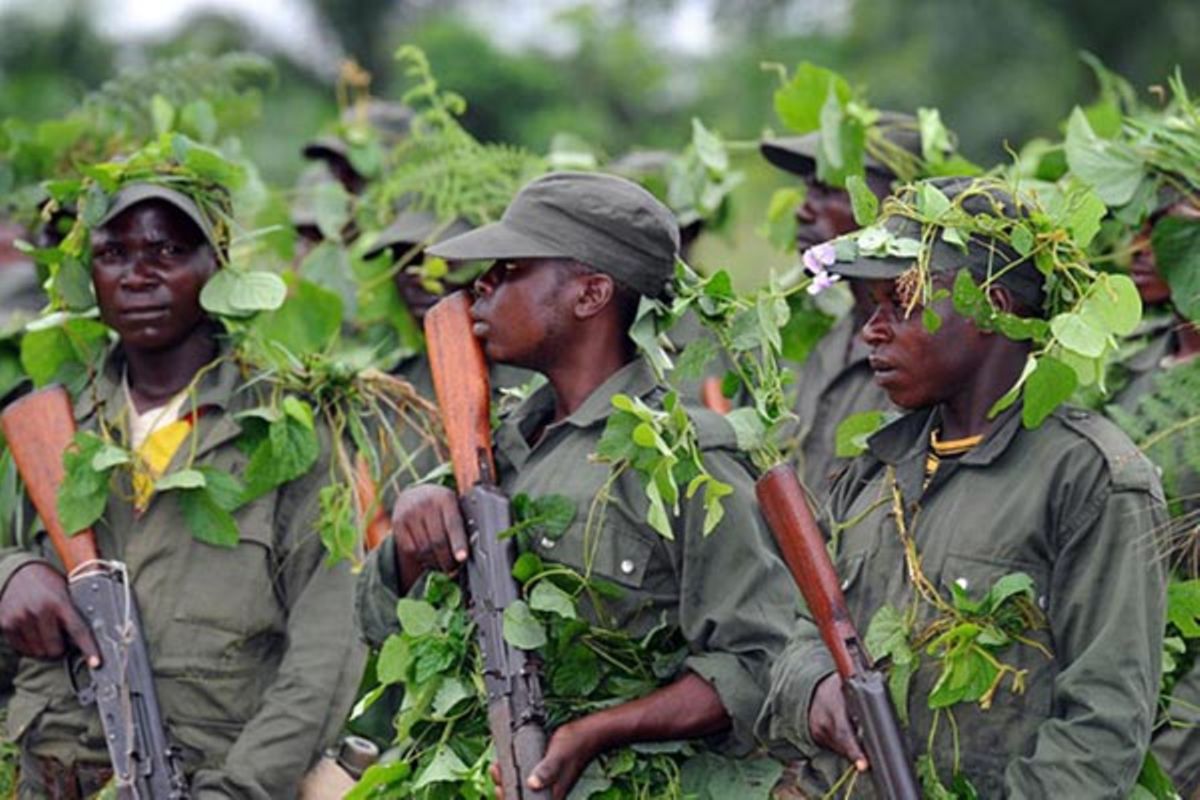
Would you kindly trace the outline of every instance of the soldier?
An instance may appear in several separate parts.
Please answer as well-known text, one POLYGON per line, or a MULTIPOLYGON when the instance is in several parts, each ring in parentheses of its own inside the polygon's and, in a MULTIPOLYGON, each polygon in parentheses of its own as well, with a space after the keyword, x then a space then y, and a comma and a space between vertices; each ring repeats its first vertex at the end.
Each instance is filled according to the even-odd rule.
MULTIPOLYGON (((863 632, 884 605, 915 616, 916 630, 943 616, 945 606, 960 593, 977 601, 1006 574, 1028 574, 1046 625, 1028 624, 992 657, 1022 672, 1023 694, 992 686, 991 703, 954 703, 936 712, 930 708, 939 672, 925 646, 918 646, 923 661, 906 693, 909 747, 917 755, 929 748, 934 771, 947 780, 961 773, 983 798, 1128 797, 1149 743, 1158 693, 1164 605, 1164 574, 1153 537, 1164 518, 1163 497, 1153 468, 1122 433, 1096 413, 1060 407, 1035 429, 1023 428, 1020 402, 992 418, 988 410, 1022 375, 1030 345, 982 330, 944 298, 931 305, 942 325, 931 334, 912 295, 912 259, 860 256, 831 270, 864 282, 873 306, 862 332, 874 377, 906 414, 870 437, 869 448, 837 481, 830 501, 831 533, 836 530, 836 561, 854 623, 863 632)), ((775 668, 764 719, 773 735, 786 737, 810 757, 805 779, 828 788, 846 765, 834 753, 866 766, 845 711, 840 681, 814 627, 805 620, 775 668)), ((988 294, 996 310, 1037 317, 1044 303, 1042 274, 1000 240, 975 236, 965 253, 902 215, 887 216, 885 231, 933 244, 928 261, 935 289, 948 287, 962 267, 978 282, 993 275, 988 294)), ((962 206, 970 214, 998 215, 989 197, 977 193, 962 206)), ((943 184, 952 199, 965 187, 943 184)))
MULTIPOLYGON (((1200 352, 1200 330, 1173 307, 1171 288, 1158 270, 1150 240, 1154 228, 1161 220, 1172 217, 1193 220, 1200 220, 1200 205, 1195 197, 1184 198, 1171 191, 1171 197, 1152 214, 1135 239, 1135 251, 1131 267, 1132 276, 1145 305, 1167 312, 1143 331, 1145 343, 1122 364, 1116 381, 1124 381, 1111 402, 1126 413, 1134 413, 1143 400, 1155 396, 1158 377, 1192 361, 1200 352)), ((1177 679, 1172 689, 1168 723, 1160 725, 1154 736, 1153 751, 1183 797, 1193 797, 1200 788, 1200 670, 1193 666, 1177 679)), ((1200 509, 1200 476, 1191 468, 1180 436, 1172 461, 1172 469, 1164 474, 1164 489, 1181 514, 1172 526, 1184 541, 1179 566, 1185 575, 1194 576, 1197 569, 1196 514, 1200 509)))
MULTIPOLYGON (((828 490, 835 474, 847 461, 836 457, 835 434, 840 421, 859 412, 892 409, 886 394, 874 381, 867 360, 867 349, 856 334, 864 324, 869 304, 863 288, 853 279, 849 284, 855 299, 852 311, 836 323, 796 369, 797 400, 794 407, 799 420, 795 437, 795 453, 805 485, 822 497, 828 490)), ((796 247, 801 254, 815 246, 858 229, 847 190, 822 183, 817 177, 817 148, 821 146, 819 131, 799 136, 762 141, 759 149, 772 165, 800 177, 805 185, 805 200, 796 210, 797 230, 796 247)), ((881 112, 880 126, 891 143, 918 158, 921 154, 921 140, 914 117, 893 112, 881 112)), ((890 193, 897 176, 887 165, 867 155, 866 184, 881 201, 890 193)))
POLYGON ((18 225, 0 222, 0 332, 10 326, 10 321, 34 314, 45 304, 45 298, 40 285, 35 265, 30 258, 15 248, 14 242, 25 237, 23 229, 18 225))
MULTIPOLYGON (((796 619, 797 593, 753 502, 753 475, 736 453, 734 431, 724 419, 700 409, 692 413, 708 471, 734 488, 718 528, 702 536, 703 508, 695 497, 672 522, 673 541, 656 534, 646 521, 647 501, 640 479, 626 471, 616 480, 598 538, 585 547, 583 519, 609 475, 609 467, 589 460, 613 410, 611 400, 619 392, 657 405, 664 391, 626 333, 642 295, 661 297, 671 279, 680 240, 670 212, 640 187, 614 176, 559 172, 533 181, 517 195, 499 222, 430 248, 429 253, 452 259, 490 259, 496 264, 475 283, 474 326, 491 361, 537 370, 549 380, 504 420, 495 438, 500 483, 508 494, 563 494, 577 505, 576 520, 560 538, 531 543, 540 558, 585 571, 585 549, 593 555, 590 573, 621 586, 623 595, 604 607, 620 628, 640 637, 664 618, 687 638, 690 654, 675 679, 645 697, 568 722, 553 732, 545 758, 528 778, 530 787, 552 789, 554 798, 564 798, 590 760, 609 748, 632 742, 685 739, 729 733, 728 748, 744 750, 764 694, 767 665, 784 643, 796 619)), ((393 514, 394 534, 371 556, 359 582, 360 623, 368 640, 378 643, 397 628, 395 605, 427 570, 452 571, 467 558, 467 544, 455 495, 445 487, 419 486, 400 494, 393 514)))
MULTIPOLYGON (((194 464, 239 474, 249 458, 239 446, 239 413, 262 403, 199 303, 200 291, 217 269, 226 243, 193 198, 157 184, 133 183, 120 189, 92 236, 92 275, 102 319, 116 332, 118 343, 75 405, 81 429, 111 431, 140 458, 137 471, 119 473, 96 532, 101 553, 126 562, 149 644, 158 695, 173 743, 180 746, 194 798, 295 797, 300 780, 337 734, 353 699, 365 654, 352 629, 353 580, 348 564, 328 565, 316 527, 319 491, 328 480, 327 454, 305 475, 268 491, 234 511, 240 539, 233 548, 210 545, 190 536, 178 502, 154 492, 154 479, 194 457, 194 464)), ((8 550, 0 561, 0 631, 23 656, 7 718, 7 738, 21 743, 21 797, 82 797, 98 792, 112 775, 97 711, 79 703, 60 662, 70 644, 91 660, 98 654, 90 632, 71 604, 59 560, 42 536, 26 551, 8 550)))
MULTIPOLYGON (((369 178, 354 162, 352 145, 344 136, 337 134, 327 134, 316 137, 302 148, 302 154, 307 160, 324 163, 333 177, 341 183, 347 192, 357 195, 363 193, 369 178)), ((393 145, 408 133, 413 116, 411 109, 401 104, 377 100, 368 100, 365 104, 353 106, 344 110, 341 116, 341 125, 352 126, 362 123, 379 137, 381 145, 386 148, 393 145)))

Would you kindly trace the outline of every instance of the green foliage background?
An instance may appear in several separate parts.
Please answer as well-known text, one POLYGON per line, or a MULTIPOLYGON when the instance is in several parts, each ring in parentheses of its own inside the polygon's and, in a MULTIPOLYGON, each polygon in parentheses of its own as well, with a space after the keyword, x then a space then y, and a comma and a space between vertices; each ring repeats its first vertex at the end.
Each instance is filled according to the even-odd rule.
MULTIPOLYGON (((298 0, 294 5, 320 21, 327 54, 299 60, 271 48, 263 31, 209 9, 198 11, 173 35, 146 40, 122 35, 119 21, 100 17, 118 6, 78 0, 14 0, 0 12, 0 116, 36 120, 62 114, 122 67, 186 53, 220 53, 235 49, 258 51, 274 60, 280 77, 264 95, 263 121, 244 137, 247 150, 267 181, 289 186, 303 165, 298 148, 335 115, 334 74, 337 53, 352 55, 374 74, 373 91, 381 97, 397 97, 403 79, 390 55, 400 41, 425 49, 443 86, 468 98, 465 126, 482 141, 502 141, 546 153, 554 134, 570 130, 603 154, 618 156, 632 146, 682 148, 689 139, 693 115, 731 140, 757 138, 767 127, 781 128, 770 111, 775 76, 760 69, 762 61, 795 65, 802 58, 832 67, 866 88, 874 106, 913 110, 919 105, 938 106, 970 159, 987 164, 1003 158, 1005 141, 1016 146, 1034 136, 1058 137, 1068 109, 1095 97, 1093 78, 1077 52, 1088 49, 1142 90, 1180 65, 1192 85, 1200 68, 1200 53, 1185 37, 1200 27, 1200 6, 1190 0, 1113 0, 1100 4, 1083 0, 840 0, 650 0, 606 0, 563 7, 555 23, 530 42, 497 41, 475 22, 481 9, 497 14, 498 0, 298 0), (685 52, 661 44, 668 16, 683 6, 713 16, 717 36, 704 52, 685 52)), ((730 268, 740 288, 755 285, 792 258, 776 252, 755 233, 772 189, 790 183, 747 147, 734 163, 748 175, 733 197, 735 219, 725 236, 701 239, 696 261, 730 268)))

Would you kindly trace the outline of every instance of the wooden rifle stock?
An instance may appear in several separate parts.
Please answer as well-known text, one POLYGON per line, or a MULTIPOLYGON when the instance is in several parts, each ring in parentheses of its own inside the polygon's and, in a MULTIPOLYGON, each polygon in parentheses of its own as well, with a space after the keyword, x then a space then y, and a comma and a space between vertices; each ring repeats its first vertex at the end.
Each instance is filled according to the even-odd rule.
POLYGON ((806 495, 791 465, 783 464, 770 469, 756 484, 756 493, 762 511, 841 678, 848 712, 870 764, 871 776, 880 796, 889 800, 918 800, 921 796, 904 734, 900 726, 883 673, 874 668, 851 619, 839 578, 826 548, 825 540, 808 504, 806 495))
POLYGON ((61 386, 52 386, 30 394, 15 402, 0 414, 0 425, 15 463, 24 481, 27 492, 46 529, 55 550, 69 574, 82 564, 98 560, 99 556, 94 534, 91 530, 84 530, 69 537, 61 522, 57 507, 58 490, 64 479, 63 455, 71 445, 75 432, 74 414, 68 393, 61 386))
POLYGON ((467 293, 460 292, 447 296, 426 313, 425 330, 433 381, 447 437, 463 515, 470 535, 470 552, 466 568, 472 615, 483 659, 483 677, 488 699, 489 726, 506 799, 517 800, 550 800, 550 791, 530 789, 525 781, 546 753, 545 712, 538 666, 527 652, 508 643, 503 636, 503 612, 520 598, 520 588, 512 573, 517 550, 515 539, 501 535, 512 526, 510 503, 498 487, 491 446, 490 393, 487 364, 481 347, 473 333, 467 293))
POLYGON ((712 376, 705 378, 701 385, 701 399, 706 408, 720 414, 728 414, 732 409, 732 402, 723 393, 720 379, 712 376))
POLYGON ((467 292, 459 291, 445 297, 427 312, 424 325, 435 392, 442 415, 459 494, 464 494, 482 480, 495 483, 495 471, 491 447, 490 416, 490 389, 487 364, 481 345, 474 335, 469 310, 471 300, 467 292), (451 380, 452 375, 478 376, 472 380, 451 380))

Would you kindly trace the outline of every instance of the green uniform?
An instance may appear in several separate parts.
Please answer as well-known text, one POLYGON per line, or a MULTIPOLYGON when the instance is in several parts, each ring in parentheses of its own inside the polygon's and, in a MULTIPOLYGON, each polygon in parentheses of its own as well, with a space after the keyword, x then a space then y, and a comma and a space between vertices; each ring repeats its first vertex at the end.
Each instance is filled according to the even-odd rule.
MULTIPOLYGON (((1194 667, 1178 679, 1173 690, 1173 701, 1169 710, 1172 724, 1160 726, 1155 733, 1153 744, 1154 753, 1183 796, 1190 797, 1200 788, 1200 667, 1194 667)), ((1169 368, 1169 359, 1175 349, 1177 336, 1173 329, 1177 321, 1173 318, 1147 328, 1146 344, 1121 365, 1126 377, 1126 384, 1113 396, 1112 403, 1127 413, 1134 413, 1142 399, 1156 392, 1156 379, 1169 368)), ((1186 466, 1186 458, 1180 437, 1180 446, 1175 448, 1174 467, 1163 481, 1167 496, 1180 503, 1180 511, 1186 514, 1200 509, 1200 474, 1186 466)))
MULTIPOLYGON (((594 575, 616 583, 624 590, 622 597, 605 605, 619 627, 638 635, 658 625, 663 617, 680 628, 692 651, 684 667, 712 682, 732 720, 740 741, 748 741, 764 697, 769 666, 784 646, 797 616, 797 593, 753 502, 753 476, 736 453, 733 429, 719 416, 699 410, 693 415, 699 428, 706 466, 715 477, 734 486, 734 494, 726 499, 724 519, 709 536, 702 535, 703 510, 698 502, 689 504, 674 522, 674 541, 659 536, 645 521, 647 502, 639 479, 629 470, 616 481, 590 564, 594 575)), ((655 403, 662 393, 645 362, 637 360, 610 377, 567 419, 546 427, 541 439, 531 446, 528 439, 553 417, 554 398, 550 387, 543 387, 506 418, 494 441, 502 487, 510 496, 521 492, 533 497, 560 494, 575 500, 577 512, 572 526, 559 539, 535 541, 532 545, 543 559, 585 570, 584 522, 589 508, 609 473, 609 467, 590 460, 612 409, 611 398, 619 392, 655 403)), ((368 639, 377 643, 396 630, 397 586, 394 539, 390 539, 370 557, 358 585, 359 620, 368 639)))
MULTIPOLYGON (((127 485, 112 492, 104 518, 94 527, 101 554, 126 562, 140 609, 154 670, 156 689, 172 742, 181 747, 194 799, 296 797, 297 784, 322 751, 334 740, 351 706, 366 655, 353 629, 353 577, 349 563, 328 565, 316 528, 319 490, 329 477, 328 448, 308 474, 264 495, 235 512, 241 538, 236 548, 218 548, 195 540, 182 520, 178 503, 165 494, 154 498, 143 514, 134 514, 127 485)), ((61 663, 22 659, 8 715, 6 733, 28 753, 66 763, 108 763, 100 721, 93 707, 82 708, 71 689, 61 663)), ((225 360, 200 379, 198 392, 195 463, 239 474, 249 457, 237 445, 237 412, 258 405, 238 366, 225 360)), ((118 431, 127 408, 121 383, 122 366, 118 351, 75 406, 80 428, 95 430, 102 419, 118 431)), ((61 564, 45 537, 38 537, 30 552, 7 551, 0 561, 0 586, 23 565, 41 558, 61 570, 61 564)), ((189 456, 187 441, 173 463, 174 470, 189 456)), ((39 796, 36 786, 29 786, 21 796, 39 796)))
MULTIPOLYGON (((1037 601, 1047 616, 1048 628, 1027 634, 1053 652, 1052 659, 1026 644, 1012 644, 1000 653, 1001 660, 1027 672, 1025 693, 1013 695, 1007 678, 987 712, 975 704, 953 706, 960 746, 960 769, 984 798, 1126 798, 1148 747, 1158 691, 1164 615, 1164 575, 1152 532, 1164 522, 1164 501, 1153 468, 1124 435, 1100 416, 1076 409, 1059 409, 1036 430, 1023 429, 1017 407, 1005 413, 984 442, 954 461, 944 460, 923 490, 934 412, 925 409, 900 418, 870 438, 869 452, 855 461, 835 486, 831 501, 831 519, 849 525, 839 533, 836 562, 853 620, 862 633, 882 605, 908 609, 913 593, 892 508, 894 484, 898 488, 925 575, 944 597, 956 584, 977 600, 1006 573, 1024 572, 1033 579, 1037 601)), ((764 719, 771 735, 788 739, 810 756, 807 778, 829 787, 847 765, 812 742, 808 726, 809 704, 817 683, 834 670, 815 627, 805 619, 776 667, 764 719)), ((909 691, 909 745, 914 754, 925 752, 933 719, 926 702, 940 668, 926 655, 909 691)), ((953 774, 951 732, 943 719, 932 750, 943 781, 953 774)), ((931 618, 928 604, 921 603, 919 620, 931 618)), ((869 781, 859 780, 859 790, 870 793, 869 781)))
POLYGON ((798 418, 798 427, 793 439, 795 446, 793 458, 807 487, 822 496, 832 487, 834 476, 850 462, 836 456, 836 433, 838 425, 846 418, 856 413, 893 408, 885 392, 875 382, 867 358, 869 350, 859 335, 860 328, 852 313, 841 319, 813 349, 804 362, 797 367, 795 385, 797 394, 794 410, 798 418))

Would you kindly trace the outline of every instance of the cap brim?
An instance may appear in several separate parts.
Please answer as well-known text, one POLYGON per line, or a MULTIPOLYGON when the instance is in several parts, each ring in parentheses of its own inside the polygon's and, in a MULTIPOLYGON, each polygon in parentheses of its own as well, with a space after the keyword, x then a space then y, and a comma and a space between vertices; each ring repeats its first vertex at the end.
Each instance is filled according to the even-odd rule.
POLYGON ((321 136, 311 141, 304 146, 301 152, 304 158, 313 160, 327 158, 331 156, 336 156, 347 159, 349 151, 348 146, 340 138, 332 136, 321 136))
POLYGON ((103 226, 136 204, 152 200, 156 200, 168 203, 182 212, 197 225, 208 242, 216 249, 221 249, 210 224, 193 200, 185 194, 161 185, 148 183, 134 183, 121 188, 117 193, 105 214, 96 226, 103 226))
POLYGON ((427 248, 427 254, 449 260, 492 260, 530 258, 568 258, 572 256, 560 248, 539 240, 516 229, 502 220, 449 239, 427 248))
POLYGON ((766 140, 760 141, 759 149, 764 158, 775 167, 803 177, 813 176, 816 171, 816 156, 819 139, 819 133, 810 133, 802 136, 766 140))
POLYGON ((432 213, 421 211, 407 211, 401 213, 378 237, 372 247, 364 253, 364 257, 369 260, 379 256, 384 250, 402 245, 408 247, 442 241, 464 234, 472 230, 471 226, 458 218, 447 224, 440 223, 432 213))
POLYGON ((848 279, 883 280, 893 280, 912 267, 915 259, 904 259, 891 257, 883 258, 865 258, 861 257, 852 262, 836 263, 829 267, 830 272, 848 279))

